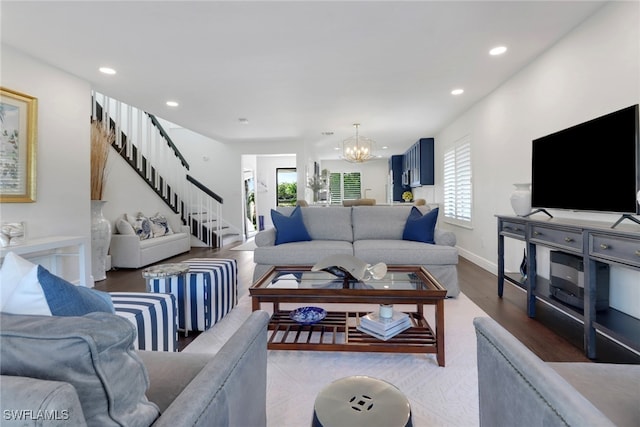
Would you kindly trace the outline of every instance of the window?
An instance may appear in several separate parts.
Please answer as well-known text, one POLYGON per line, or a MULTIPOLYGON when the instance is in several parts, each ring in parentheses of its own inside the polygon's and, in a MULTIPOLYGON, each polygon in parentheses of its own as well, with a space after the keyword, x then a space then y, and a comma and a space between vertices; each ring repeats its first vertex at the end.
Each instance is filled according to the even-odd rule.
POLYGON ((295 206, 297 201, 297 175, 296 168, 276 168, 276 175, 277 197, 276 206, 295 206))
POLYGON ((361 198, 361 181, 360 172, 347 172, 343 173, 330 173, 330 182, 331 204, 342 204, 342 200, 353 200, 361 198))
POLYGON ((444 155, 444 217, 446 221, 455 224, 470 227, 472 215, 472 180, 471 157, 471 146, 469 136, 466 136, 456 142, 453 147, 446 151, 444 155))

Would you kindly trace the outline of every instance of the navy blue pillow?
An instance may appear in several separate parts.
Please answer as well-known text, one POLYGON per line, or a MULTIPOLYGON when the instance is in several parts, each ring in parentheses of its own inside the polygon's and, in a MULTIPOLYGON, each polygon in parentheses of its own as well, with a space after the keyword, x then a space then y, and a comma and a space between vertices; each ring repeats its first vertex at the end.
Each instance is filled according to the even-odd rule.
POLYGON ((42 266, 38 266, 37 276, 43 291, 51 312, 55 316, 82 316, 89 313, 98 311, 111 313, 115 313, 110 294, 81 286, 76 286, 59 277, 54 275, 42 266))
POLYGON ((415 241, 432 244, 435 244, 435 227, 438 215, 439 208, 434 209, 424 215, 415 206, 411 208, 411 212, 406 222, 403 234, 403 240, 415 241))
POLYGON ((286 216, 272 209, 271 214, 272 221, 276 230, 276 236, 275 245, 292 242, 304 241, 308 241, 312 240, 305 227, 302 216, 302 212, 299 206, 295 207, 290 216, 286 216))

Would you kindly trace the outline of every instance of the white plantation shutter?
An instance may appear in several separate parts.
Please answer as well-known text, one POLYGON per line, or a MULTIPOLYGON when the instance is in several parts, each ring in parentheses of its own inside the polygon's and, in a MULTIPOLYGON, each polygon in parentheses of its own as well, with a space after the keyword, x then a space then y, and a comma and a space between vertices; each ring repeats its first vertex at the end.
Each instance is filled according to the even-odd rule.
POLYGON ((360 172, 353 172, 351 173, 343 173, 343 188, 344 200, 353 200, 361 198, 361 191, 360 172))
POLYGON ((470 226, 472 215, 472 180, 471 157, 471 146, 469 137, 467 136, 456 142, 453 147, 445 152, 444 157, 444 218, 450 222, 470 226))
POLYGON ((341 177, 341 173, 330 173, 330 184, 331 204, 342 204, 342 194, 341 177))
POLYGON ((359 199, 361 196, 361 177, 359 172, 347 172, 343 173, 330 173, 330 182, 331 204, 342 204, 342 200, 348 200, 359 199))

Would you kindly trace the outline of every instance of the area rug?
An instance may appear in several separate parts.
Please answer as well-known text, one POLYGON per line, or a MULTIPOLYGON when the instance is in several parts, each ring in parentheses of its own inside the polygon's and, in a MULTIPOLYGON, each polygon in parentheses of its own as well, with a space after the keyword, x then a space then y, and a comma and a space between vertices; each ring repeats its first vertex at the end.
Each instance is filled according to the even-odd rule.
MULTIPOLYGON (((487 315, 462 293, 457 298, 445 300, 445 349, 446 367, 439 367, 434 355, 412 354, 290 351, 269 351, 267 374, 267 426, 290 427, 307 426, 311 424, 315 398, 322 389, 334 380, 353 375, 366 375, 386 381, 394 385, 408 397, 411 407, 414 426, 475 426, 479 424, 476 351, 475 333, 472 323, 473 317, 487 315)), ((215 354, 251 312, 251 298, 245 293, 237 307, 209 331, 200 335, 183 351, 215 354)), ((429 320, 433 318, 433 311, 425 306, 425 317, 429 320)))

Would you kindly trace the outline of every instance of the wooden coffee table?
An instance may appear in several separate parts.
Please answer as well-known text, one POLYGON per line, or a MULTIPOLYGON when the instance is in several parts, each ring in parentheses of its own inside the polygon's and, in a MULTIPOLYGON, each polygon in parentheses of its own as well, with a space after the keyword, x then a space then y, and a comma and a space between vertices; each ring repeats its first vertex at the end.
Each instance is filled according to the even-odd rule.
POLYGON ((444 302, 447 291, 427 270, 419 266, 389 266, 387 274, 381 280, 357 281, 344 281, 327 272, 311 272, 311 266, 275 266, 249 288, 253 310, 259 310, 262 303, 272 303, 273 313, 269 325, 270 335, 267 348, 275 350, 349 351, 362 352, 425 353, 436 353, 438 366, 445 366, 444 339, 444 302), (357 329, 361 317, 374 310, 379 310, 376 306, 367 311, 357 310, 327 310, 327 316, 319 322, 311 325, 301 325, 289 317, 291 310, 281 308, 281 303, 294 303, 299 306, 343 304, 399 304, 415 306, 415 311, 403 310, 409 314, 413 326, 385 342, 357 329), (431 326, 424 317, 423 305, 435 305, 435 325, 431 326))

